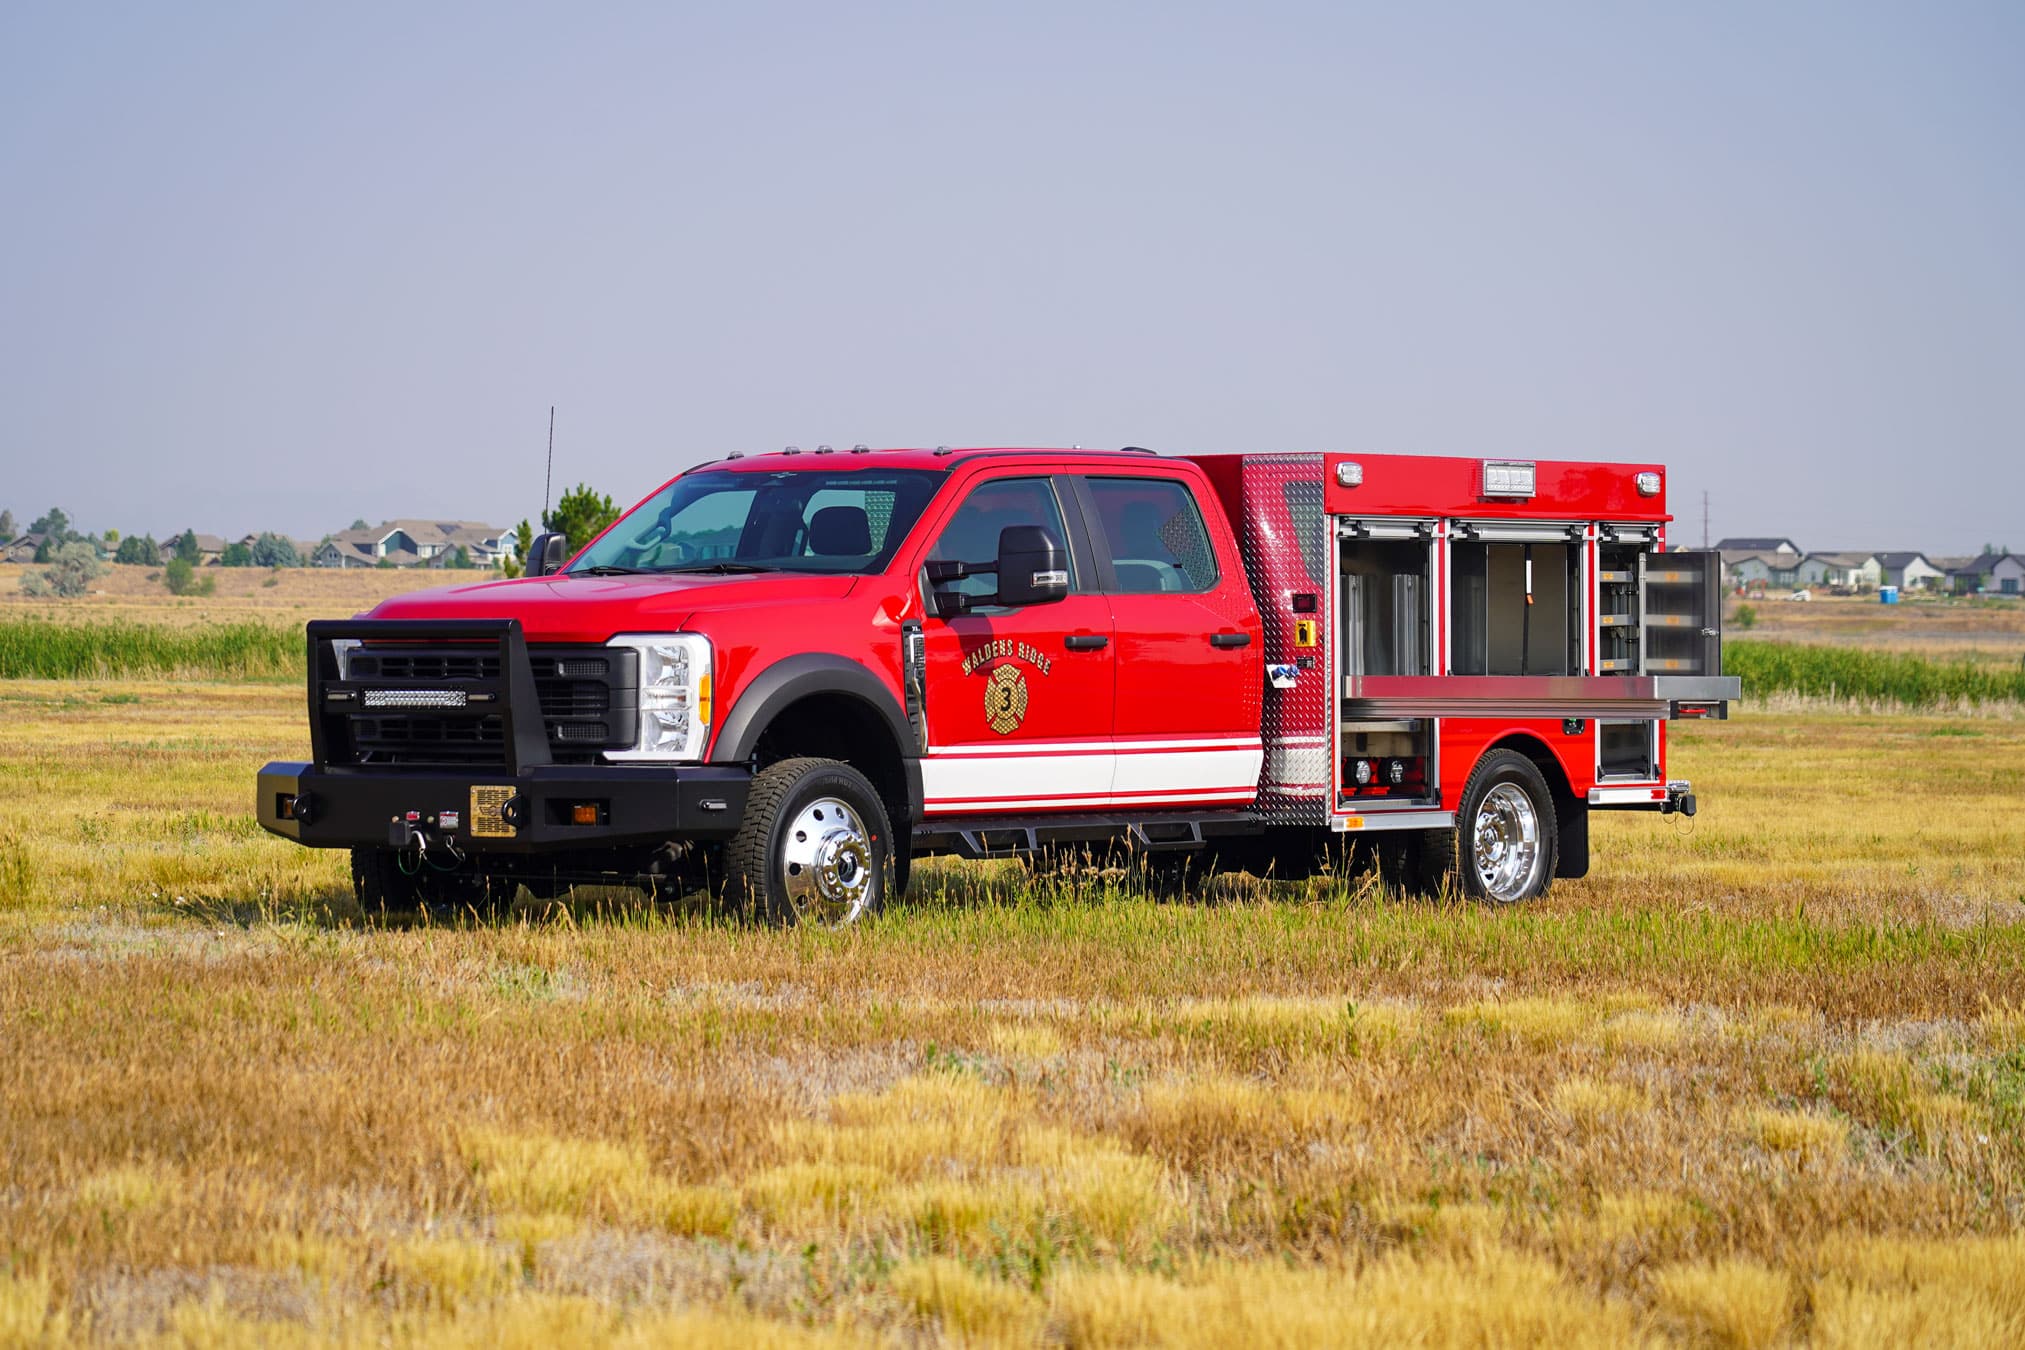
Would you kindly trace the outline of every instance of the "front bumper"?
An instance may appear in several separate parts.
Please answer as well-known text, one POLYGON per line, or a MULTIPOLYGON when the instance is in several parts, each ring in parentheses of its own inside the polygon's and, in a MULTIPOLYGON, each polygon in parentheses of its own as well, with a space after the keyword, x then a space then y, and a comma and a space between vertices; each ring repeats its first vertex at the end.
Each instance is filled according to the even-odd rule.
POLYGON ((745 767, 706 765, 654 766, 539 765, 514 774, 504 771, 331 767, 284 760, 264 765, 257 777, 257 816, 263 829, 310 847, 383 847, 400 844, 418 832, 475 851, 534 853, 726 838, 741 821, 751 776, 745 767), (590 823, 576 823, 579 807, 589 807, 590 823))

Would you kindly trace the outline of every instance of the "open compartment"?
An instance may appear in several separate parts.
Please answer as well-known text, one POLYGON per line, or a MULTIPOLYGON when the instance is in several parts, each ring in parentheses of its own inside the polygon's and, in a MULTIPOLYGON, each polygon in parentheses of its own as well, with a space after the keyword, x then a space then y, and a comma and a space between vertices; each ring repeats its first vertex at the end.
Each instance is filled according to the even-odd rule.
POLYGON ((1493 534, 1494 526, 1477 529, 1464 525, 1450 547, 1452 585, 1450 623, 1453 648, 1449 672, 1458 675, 1558 676, 1583 673, 1581 548, 1564 533, 1493 534))
MULTIPOLYGON (((1432 674, 1433 627, 1437 620, 1430 585, 1432 548, 1432 525, 1392 521, 1345 521, 1339 527, 1336 553, 1338 666, 1346 684, 1362 676, 1426 676, 1432 674)), ((1434 794, 1433 721, 1427 718, 1377 719, 1338 716, 1341 804, 1361 807, 1387 801, 1420 802, 1434 794)))
POLYGON ((1720 623, 1722 594, 1720 554, 1712 551, 1654 553, 1645 558, 1644 673, 1659 675, 1720 675, 1720 623))

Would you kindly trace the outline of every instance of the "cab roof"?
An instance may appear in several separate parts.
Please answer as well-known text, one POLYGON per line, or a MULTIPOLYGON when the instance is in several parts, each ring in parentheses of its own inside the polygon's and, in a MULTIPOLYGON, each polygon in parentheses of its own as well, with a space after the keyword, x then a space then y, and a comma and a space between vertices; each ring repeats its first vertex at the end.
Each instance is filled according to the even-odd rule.
POLYGON ((735 471, 776 471, 816 468, 892 468, 946 470, 958 463, 980 457, 1090 458, 1095 461, 1164 459, 1155 452, 1134 446, 1120 449, 1027 447, 987 447, 877 448, 862 446, 844 447, 819 446, 812 448, 789 447, 781 451, 749 454, 738 452, 695 466, 699 469, 727 469, 735 471))

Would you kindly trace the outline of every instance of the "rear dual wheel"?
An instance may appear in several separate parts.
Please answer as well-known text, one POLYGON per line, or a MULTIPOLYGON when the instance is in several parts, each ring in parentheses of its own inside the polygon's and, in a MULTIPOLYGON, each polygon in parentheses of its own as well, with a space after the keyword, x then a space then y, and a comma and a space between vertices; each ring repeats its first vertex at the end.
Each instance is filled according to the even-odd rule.
POLYGON ((1430 831, 1422 839, 1418 882, 1423 890, 1433 894, 1451 881, 1463 895, 1496 904, 1513 904, 1544 894, 1552 883, 1558 859, 1558 823, 1552 794, 1538 767, 1528 757, 1501 748, 1482 757, 1464 789, 1454 830, 1430 831))

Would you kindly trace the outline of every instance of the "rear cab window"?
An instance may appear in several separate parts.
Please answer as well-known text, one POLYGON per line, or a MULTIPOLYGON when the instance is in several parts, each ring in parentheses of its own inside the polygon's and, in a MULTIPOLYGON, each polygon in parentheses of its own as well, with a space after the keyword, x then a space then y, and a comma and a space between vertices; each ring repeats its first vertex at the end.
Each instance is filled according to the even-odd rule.
POLYGON ((1199 594, 1214 590, 1220 578, 1216 555, 1195 496, 1186 483, 1170 478, 1087 476, 1083 481, 1094 509, 1093 542, 1113 573, 1115 594, 1199 594))

